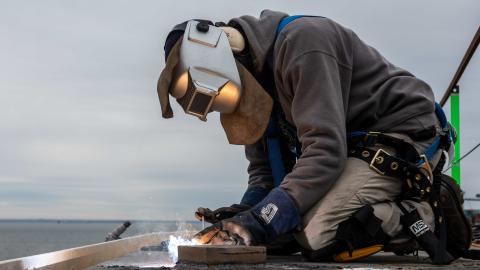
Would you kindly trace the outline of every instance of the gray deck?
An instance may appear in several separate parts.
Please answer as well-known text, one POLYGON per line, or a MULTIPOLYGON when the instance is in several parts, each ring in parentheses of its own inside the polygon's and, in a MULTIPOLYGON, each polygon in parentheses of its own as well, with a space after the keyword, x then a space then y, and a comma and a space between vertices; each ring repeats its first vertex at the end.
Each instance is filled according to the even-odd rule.
POLYGON ((224 269, 255 270, 273 269, 288 270, 313 269, 480 269, 480 261, 475 261, 464 259, 460 259, 449 265, 445 266, 438 266, 432 265, 426 255, 422 253, 418 256, 396 256, 391 253, 380 253, 357 262, 353 263, 317 263, 307 262, 299 255, 281 257, 277 256, 270 256, 265 264, 235 264, 213 265, 191 264, 179 263, 175 265, 168 265, 169 258, 167 254, 163 252, 139 252, 108 262, 89 270, 103 270, 107 269, 118 270, 135 270, 140 269, 144 270, 163 269, 188 270, 217 270, 224 269))

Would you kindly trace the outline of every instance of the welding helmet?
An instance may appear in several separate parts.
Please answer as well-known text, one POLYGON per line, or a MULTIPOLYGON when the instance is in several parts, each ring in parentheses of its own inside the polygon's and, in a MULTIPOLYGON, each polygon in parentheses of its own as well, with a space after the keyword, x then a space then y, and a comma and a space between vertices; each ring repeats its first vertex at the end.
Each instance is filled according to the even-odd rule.
POLYGON ((245 67, 235 60, 234 53, 243 50, 245 43, 241 33, 236 29, 229 27, 218 27, 207 21, 199 20, 191 20, 178 25, 170 32, 165 43, 166 65, 160 76, 157 89, 164 118, 169 118, 174 115, 169 103, 169 95, 173 96, 187 114, 193 115, 206 122, 207 113, 214 111, 219 112, 221 122, 230 143, 235 144, 248 144, 255 143, 263 134, 267 126, 273 104, 272 99, 245 67))
POLYGON ((187 22, 180 49, 180 58, 173 75, 173 79, 170 92, 177 100, 187 114, 194 115, 205 122, 207 114, 211 111, 217 111, 221 113, 230 113, 234 112, 239 102, 242 92, 242 85, 235 61, 226 33, 220 28, 209 24, 205 22, 200 22, 192 20, 187 22))

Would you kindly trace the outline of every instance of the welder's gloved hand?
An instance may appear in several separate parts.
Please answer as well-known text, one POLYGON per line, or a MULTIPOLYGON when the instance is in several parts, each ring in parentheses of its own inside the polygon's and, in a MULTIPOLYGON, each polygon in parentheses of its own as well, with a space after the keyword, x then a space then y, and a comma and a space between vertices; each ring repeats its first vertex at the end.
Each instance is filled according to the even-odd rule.
POLYGON ((267 243, 273 240, 279 235, 289 232, 301 229, 300 221, 300 217, 295 204, 286 192, 279 188, 275 188, 259 203, 250 210, 239 213, 233 217, 226 219, 207 228, 198 233, 194 236, 194 240, 200 244, 240 245, 257 245, 267 243))
POLYGON ((225 219, 230 218, 241 212, 245 211, 251 208, 249 205, 243 204, 234 204, 229 207, 222 207, 212 211, 208 208, 199 207, 195 213, 195 217, 200 221, 202 221, 202 217, 203 217, 205 221, 213 224, 225 219))

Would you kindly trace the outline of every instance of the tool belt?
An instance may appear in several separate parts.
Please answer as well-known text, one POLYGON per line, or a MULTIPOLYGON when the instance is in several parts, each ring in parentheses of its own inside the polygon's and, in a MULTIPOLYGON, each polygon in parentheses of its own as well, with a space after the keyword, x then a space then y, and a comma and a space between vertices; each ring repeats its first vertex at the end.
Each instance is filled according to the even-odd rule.
POLYGON ((376 172, 382 175, 393 177, 404 180, 404 192, 402 195, 403 198, 419 198, 425 200, 429 199, 432 192, 433 172, 430 166, 428 157, 425 154, 419 155, 416 149, 409 143, 405 141, 382 133, 374 132, 369 132, 362 136, 357 136, 349 141, 349 150, 348 155, 362 160, 368 163, 370 168, 376 172), (381 145, 392 147, 396 151, 395 155, 390 154, 389 152, 381 148, 375 151, 370 147, 381 145))

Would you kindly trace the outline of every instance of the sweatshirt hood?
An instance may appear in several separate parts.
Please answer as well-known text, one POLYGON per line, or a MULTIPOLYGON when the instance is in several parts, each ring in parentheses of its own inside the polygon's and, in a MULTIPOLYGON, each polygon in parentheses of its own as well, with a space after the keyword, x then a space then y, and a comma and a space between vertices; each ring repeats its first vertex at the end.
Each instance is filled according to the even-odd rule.
POLYGON ((243 31, 246 36, 247 42, 249 45, 250 53, 252 54, 255 71, 259 73, 263 71, 267 58, 268 54, 273 48, 276 36, 276 30, 278 25, 282 19, 288 16, 288 14, 269 10, 265 10, 261 12, 259 19, 248 15, 232 19, 228 24, 234 26, 239 26, 243 31))

